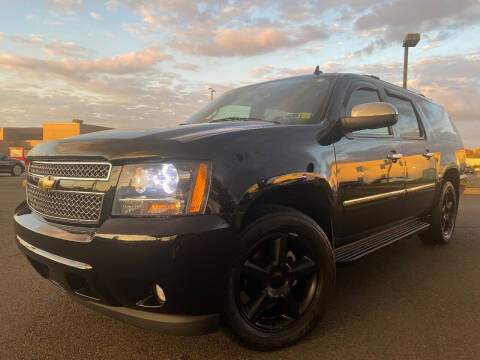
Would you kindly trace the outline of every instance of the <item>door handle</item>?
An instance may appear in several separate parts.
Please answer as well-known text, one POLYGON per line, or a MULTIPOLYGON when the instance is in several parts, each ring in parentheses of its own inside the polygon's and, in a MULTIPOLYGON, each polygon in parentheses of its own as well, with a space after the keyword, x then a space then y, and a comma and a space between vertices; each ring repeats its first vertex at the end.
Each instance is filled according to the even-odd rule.
POLYGON ((426 149, 423 155, 425 157, 428 159, 429 159, 434 156, 434 153, 433 152, 429 152, 428 148, 427 151, 426 149))
POLYGON ((389 153, 387 156, 387 158, 391 160, 393 162, 395 162, 400 159, 403 158, 403 154, 399 153, 389 153))

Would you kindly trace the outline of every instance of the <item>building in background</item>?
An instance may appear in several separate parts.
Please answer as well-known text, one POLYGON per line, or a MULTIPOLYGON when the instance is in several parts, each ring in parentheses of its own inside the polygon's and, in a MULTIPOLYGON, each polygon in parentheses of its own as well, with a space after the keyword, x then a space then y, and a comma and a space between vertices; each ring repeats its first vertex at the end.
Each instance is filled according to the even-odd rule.
POLYGON ((42 137, 43 141, 55 140, 78 135, 83 134, 106 130, 110 129, 110 128, 94 125, 90 125, 86 124, 81 120, 77 119, 73 119, 71 123, 44 123, 42 137))
POLYGON ((110 129, 110 128, 94 125, 89 125, 78 119, 74 119, 69 123, 44 123, 42 127, 34 128, 4 127, 0 127, 0 153, 9 154, 10 157, 17 158, 24 161, 26 153, 33 147, 42 141, 46 141, 60 139, 68 137, 110 129))

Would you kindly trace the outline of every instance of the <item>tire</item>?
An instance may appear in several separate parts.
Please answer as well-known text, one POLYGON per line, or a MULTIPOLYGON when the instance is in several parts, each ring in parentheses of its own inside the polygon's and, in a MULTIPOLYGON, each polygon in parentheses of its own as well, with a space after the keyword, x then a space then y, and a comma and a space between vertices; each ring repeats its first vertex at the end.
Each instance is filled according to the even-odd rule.
POLYGON ((435 244, 443 245, 448 244, 452 236, 455 226, 458 207, 458 203, 455 186, 449 181, 445 181, 442 186, 440 193, 438 202, 433 209, 431 216, 431 227, 425 232, 420 234, 420 236, 425 242, 435 244))
POLYGON ((12 176, 17 176, 17 177, 21 175, 23 171, 22 167, 19 165, 14 165, 11 172, 12 176))
POLYGON ((231 331, 241 343, 254 350, 265 351, 277 349, 294 344, 314 327, 324 313, 334 290, 336 268, 332 249, 328 237, 314 220, 300 212, 289 208, 281 207, 274 212, 260 217, 248 225, 242 235, 242 249, 230 275, 226 302, 225 319, 231 331))

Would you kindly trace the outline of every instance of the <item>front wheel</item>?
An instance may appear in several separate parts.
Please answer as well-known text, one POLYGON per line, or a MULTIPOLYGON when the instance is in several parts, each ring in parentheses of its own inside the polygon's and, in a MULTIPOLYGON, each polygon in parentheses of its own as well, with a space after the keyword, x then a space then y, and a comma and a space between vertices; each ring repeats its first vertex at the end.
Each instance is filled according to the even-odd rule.
POLYGON ((431 228, 420 235, 423 240, 430 243, 439 244, 448 244, 452 236, 455 226, 458 207, 457 197, 455 188, 450 181, 445 181, 442 186, 440 193, 439 200, 432 212, 431 219, 431 228))
POLYGON ((14 165, 12 169, 12 175, 15 176, 20 176, 22 174, 23 170, 21 166, 19 165, 14 165))
POLYGON ((311 330, 324 312, 334 289, 335 275, 335 266, 333 254, 328 238, 316 222, 307 216, 295 210, 283 210, 263 216, 247 227, 242 238, 244 248, 238 262, 231 274, 226 309, 226 319, 233 333, 246 345, 257 350, 271 350, 293 344, 311 330))

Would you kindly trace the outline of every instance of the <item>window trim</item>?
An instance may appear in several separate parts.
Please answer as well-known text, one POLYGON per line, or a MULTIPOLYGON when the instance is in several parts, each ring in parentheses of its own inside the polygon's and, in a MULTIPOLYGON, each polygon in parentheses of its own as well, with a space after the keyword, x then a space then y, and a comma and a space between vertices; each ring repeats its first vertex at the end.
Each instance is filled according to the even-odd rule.
MULTIPOLYGON (((376 86, 372 83, 364 81, 356 81, 350 85, 343 100, 341 112, 342 116, 346 116, 346 107, 352 95, 355 91, 363 89, 377 92, 378 97, 381 102, 385 102, 382 92, 380 91, 380 87, 376 86)), ((345 133, 345 136, 350 139, 360 138, 371 139, 369 138, 389 139, 393 139, 394 135, 393 128, 389 125, 388 130, 389 134, 357 134, 350 132, 345 133)))
MULTIPOLYGON (((420 113, 414 101, 407 95, 398 91, 385 87, 384 90, 387 96, 387 101, 389 97, 395 97, 410 103, 414 111, 417 121, 418 127, 420 131, 420 136, 402 136, 398 134, 394 126, 392 128, 394 137, 399 139, 408 140, 417 140, 421 141, 426 140, 426 131, 421 118, 420 113)), ((394 105, 396 104, 391 104, 394 105)))

